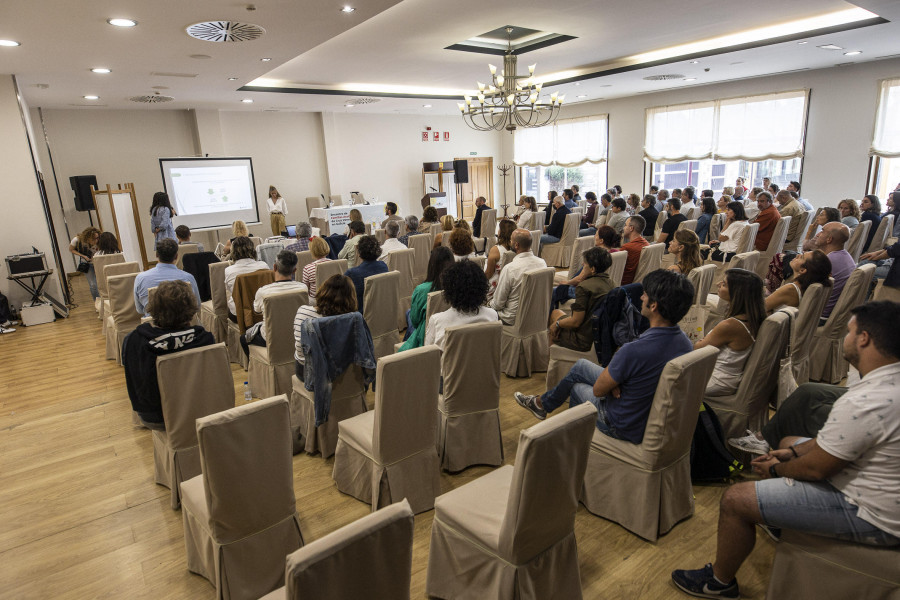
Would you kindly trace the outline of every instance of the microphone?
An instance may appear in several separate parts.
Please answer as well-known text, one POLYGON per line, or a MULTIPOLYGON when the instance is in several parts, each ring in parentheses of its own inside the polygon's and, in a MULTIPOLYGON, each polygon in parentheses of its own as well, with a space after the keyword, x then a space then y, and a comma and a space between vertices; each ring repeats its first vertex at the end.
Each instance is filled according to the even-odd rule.
POLYGON ((431 186, 429 186, 429 189, 433 192, 437 193, 438 191, 438 190, 431 186))

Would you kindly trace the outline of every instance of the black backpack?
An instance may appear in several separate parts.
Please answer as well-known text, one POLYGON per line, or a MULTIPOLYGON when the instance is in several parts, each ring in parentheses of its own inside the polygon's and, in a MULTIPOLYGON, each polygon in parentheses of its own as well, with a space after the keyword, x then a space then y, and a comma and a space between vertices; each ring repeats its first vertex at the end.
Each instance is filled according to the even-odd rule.
POLYGON ((721 425, 715 413, 707 403, 703 402, 700 408, 697 425, 693 436, 690 459, 691 467, 691 480, 697 482, 721 482, 730 479, 737 473, 743 471, 744 467, 727 449, 721 425))

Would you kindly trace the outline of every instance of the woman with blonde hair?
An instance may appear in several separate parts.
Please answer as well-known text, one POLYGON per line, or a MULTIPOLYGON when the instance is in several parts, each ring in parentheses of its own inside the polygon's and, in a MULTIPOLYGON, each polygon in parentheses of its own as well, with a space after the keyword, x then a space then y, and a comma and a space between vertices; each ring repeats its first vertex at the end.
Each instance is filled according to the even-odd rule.
POLYGON ((435 237, 434 241, 433 248, 435 248, 442 245, 443 241, 443 236, 445 232, 449 232, 453 230, 455 225, 455 222, 452 216, 448 215, 444 215, 444 216, 440 218, 440 223, 442 227, 442 232, 438 233, 435 237))
POLYGON ((632 192, 626 199, 627 205, 626 210, 629 215, 633 215, 639 212, 641 207, 641 199, 639 195, 632 192))
POLYGON ((345 226, 343 233, 343 235, 348 236, 350 235, 349 223, 355 221, 362 222, 362 216, 359 210, 354 208, 350 210, 348 223, 345 226))
POLYGON ((97 287, 96 275, 92 261, 92 257, 96 253, 98 241, 101 234, 100 230, 95 227, 88 227, 70 241, 69 251, 74 255, 79 257, 77 270, 84 273, 88 282, 89 287, 92 298, 95 300, 100 296, 97 287))
POLYGON ((329 261, 328 255, 330 252, 330 247, 322 238, 318 237, 310 239, 309 249, 314 260, 303 267, 301 277, 301 282, 307 286, 309 299, 310 301, 314 301, 316 296, 316 270, 319 263, 329 261))
POLYGON ((522 209, 515 219, 515 223, 517 227, 525 229, 530 229, 530 225, 533 217, 538 211, 537 203, 535 198, 531 196, 523 196, 521 201, 522 205, 522 209))
POLYGON ((848 198, 840 201, 837 206, 837 208, 841 215, 841 223, 848 226, 852 232, 854 228, 858 225, 861 217, 861 213, 857 202, 853 199, 848 198))
POLYGON ((669 246, 669 253, 675 256, 675 263, 667 269, 686 275, 695 268, 702 266, 703 262, 700 255, 700 244, 699 239, 696 233, 689 229, 682 229, 676 231, 673 239, 669 246))
POLYGON ((237 237, 250 237, 250 232, 245 222, 241 220, 235 220, 232 224, 232 236, 226 243, 224 247, 223 253, 226 258, 230 255, 231 251, 232 243, 237 237))
POLYGON ((273 236, 280 236, 286 230, 285 223, 285 218, 288 213, 285 199, 281 195, 275 187, 270 185, 269 190, 269 195, 267 199, 267 207, 270 217, 270 224, 273 236))

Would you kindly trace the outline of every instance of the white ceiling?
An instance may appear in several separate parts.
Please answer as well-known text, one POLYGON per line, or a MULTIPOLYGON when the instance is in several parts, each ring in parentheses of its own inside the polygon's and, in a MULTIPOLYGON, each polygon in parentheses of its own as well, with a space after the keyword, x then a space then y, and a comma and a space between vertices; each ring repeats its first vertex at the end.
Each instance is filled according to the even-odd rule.
MULTIPOLYGON (((50 108, 97 105, 109 108, 338 111, 434 114, 457 114, 456 100, 382 97, 376 103, 345 108, 346 100, 389 85, 417 93, 457 93, 489 80, 487 63, 502 65, 502 57, 444 49, 453 44, 508 24, 573 36, 577 39, 521 55, 520 73, 536 61, 538 78, 562 72, 596 73, 631 62, 634 55, 862 6, 890 22, 837 33, 799 39, 700 57, 695 65, 684 59, 662 65, 631 70, 543 88, 567 94, 567 103, 617 97, 803 69, 823 68, 849 62, 862 62, 900 54, 900 1, 862 0, 853 4, 839 0, 757 0, 750 2, 695 0, 667 3, 651 0, 560 0, 540 3, 533 0, 454 0, 257 0, 255 12, 246 11, 246 4, 224 4, 211 0, 167 0, 151 3, 146 0, 4 0, 0 5, 0 38, 20 41, 21 47, 0 49, 0 73, 15 73, 28 105, 50 108), (190 39, 183 28, 198 21, 230 19, 258 24, 268 31, 260 40, 222 45, 190 39), (240 87, 260 78, 271 86, 359 92, 354 94, 309 94, 239 91, 240 87), (157 92, 175 97, 175 101, 158 105, 135 104, 127 98, 157 92), (696 81, 647 82, 643 76, 676 72, 696 81), (121 16, 137 19, 139 26, 124 30, 106 24, 106 18, 121 16), (845 51, 829 51, 816 47, 829 42, 844 47, 845 51), (152 76, 153 72, 197 74, 193 77, 152 76), (114 70, 106 76, 89 72, 98 65, 114 70), (345 1, 358 9, 348 15, 339 11, 345 1), (99 102, 82 99, 88 93, 100 96, 99 102), (842 53, 857 49, 863 53, 849 58, 842 53), (190 58, 192 54, 209 55, 209 59, 190 58), (253 104, 241 104, 243 98, 254 98, 253 104)), ((741 41, 755 42, 753 34, 746 34, 741 41)))

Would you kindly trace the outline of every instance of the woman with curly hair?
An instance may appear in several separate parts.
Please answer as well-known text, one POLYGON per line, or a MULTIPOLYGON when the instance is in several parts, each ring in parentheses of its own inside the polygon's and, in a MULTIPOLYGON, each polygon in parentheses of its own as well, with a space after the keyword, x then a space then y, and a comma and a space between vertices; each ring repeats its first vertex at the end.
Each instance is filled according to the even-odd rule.
POLYGON ((470 260, 474 259, 475 255, 474 242, 471 233, 462 227, 455 227, 450 234, 449 246, 454 255, 455 260, 460 261, 469 259, 470 260))
POLYGON ((99 296, 99 292, 97 288, 97 283, 92 258, 96 251, 99 238, 101 234, 100 230, 95 227, 88 227, 70 241, 69 251, 75 256, 79 258, 79 271, 85 273, 89 286, 92 298, 96 301, 99 296), (80 266, 87 265, 87 267, 80 266))
POLYGON ((419 347, 424 345, 426 325, 425 320, 427 312, 427 297, 432 292, 442 291, 442 275, 445 269, 455 262, 453 255, 449 248, 441 246, 431 252, 425 281, 414 289, 411 300, 411 307, 408 313, 408 321, 407 338, 398 351, 402 351, 419 347))
POLYGON ((499 280, 501 268, 500 261, 503 252, 511 250, 511 237, 516 228, 516 224, 513 220, 505 218, 499 222, 497 241, 496 245, 491 247, 488 253, 486 262, 485 275, 489 280, 490 288, 488 294, 488 301, 491 298, 499 280))
POLYGON ((318 292, 316 306, 302 305, 298 308, 294 322, 295 352, 295 373, 300 381, 304 381, 304 356, 301 341, 302 324, 306 319, 347 314, 357 310, 356 291, 351 280, 343 275, 335 274, 324 282, 318 292))
POLYGON ((629 216, 636 214, 641 211, 641 199, 639 195, 635 193, 631 193, 626 199, 627 206, 626 207, 626 211, 629 216))
POLYGON ((432 225, 439 223, 439 219, 437 211, 434 206, 428 206, 423 209, 423 213, 422 217, 419 221, 418 229, 418 233, 429 233, 432 225))
POLYGON ((121 253, 118 241, 114 233, 108 232, 104 232, 99 235, 97 246, 98 250, 95 255, 108 255, 121 253))
POLYGON ((859 223, 861 216, 860 210, 857 202, 853 199, 848 198, 840 201, 837 206, 837 208, 841 215, 841 222, 849 227, 852 232, 859 223))
POLYGON ((433 344, 443 349, 445 330, 450 327, 479 322, 494 322, 498 320, 497 312, 485 305, 488 289, 488 281, 477 263, 467 260, 454 263, 446 268, 441 277, 443 296, 452 307, 446 311, 433 315, 427 324, 424 343, 429 346, 433 344))
POLYGON ((450 234, 446 232, 452 232, 456 224, 454 218, 450 215, 445 215, 439 219, 442 228, 441 232, 435 235, 433 248, 443 245, 443 238, 445 234, 449 237, 450 234))

